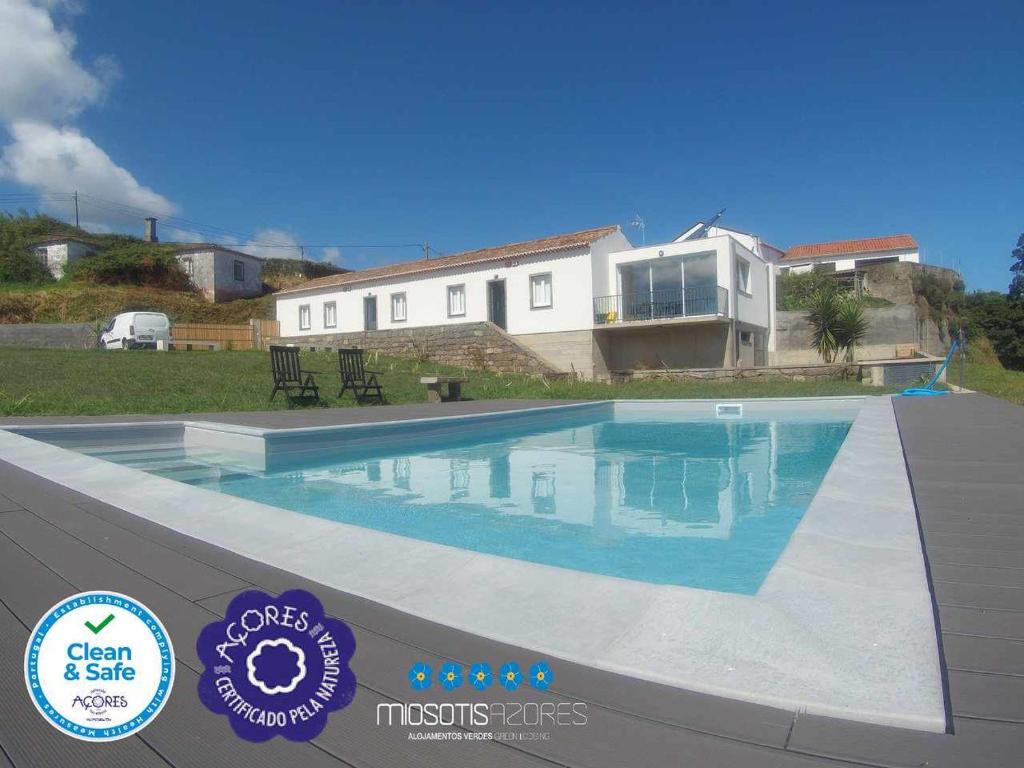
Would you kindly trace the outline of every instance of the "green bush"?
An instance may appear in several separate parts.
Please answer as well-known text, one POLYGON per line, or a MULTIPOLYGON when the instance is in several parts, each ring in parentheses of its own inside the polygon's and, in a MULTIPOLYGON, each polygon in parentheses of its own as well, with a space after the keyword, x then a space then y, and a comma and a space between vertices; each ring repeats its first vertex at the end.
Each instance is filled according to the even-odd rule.
POLYGON ((128 241, 118 243, 103 251, 71 263, 65 273, 70 281, 98 285, 133 285, 168 290, 191 290, 190 281, 171 251, 167 248, 149 243, 128 241))
POLYGON ((867 322, 863 312, 863 303, 850 293, 839 290, 833 282, 816 291, 809 299, 807 319, 812 327, 812 346, 827 364, 841 358, 847 362, 852 361, 854 349, 867 333, 867 322))
POLYGON ((24 211, 16 215, 0 212, 0 283, 5 284, 19 283, 23 284, 38 285, 52 282, 52 277, 33 251, 33 243, 45 236, 60 232, 67 226, 58 221, 47 216, 31 216, 24 211))
POLYGON ((797 273, 790 271, 779 276, 777 280, 777 310, 796 311, 805 310, 810 307, 813 298, 819 291, 833 288, 835 284, 834 277, 830 273, 810 271, 802 273, 797 273))
POLYGON ((960 297, 956 304, 961 320, 968 328, 969 346, 981 337, 987 337, 1004 367, 1015 370, 1024 370, 1024 299, 1016 299, 997 292, 974 292, 960 297))

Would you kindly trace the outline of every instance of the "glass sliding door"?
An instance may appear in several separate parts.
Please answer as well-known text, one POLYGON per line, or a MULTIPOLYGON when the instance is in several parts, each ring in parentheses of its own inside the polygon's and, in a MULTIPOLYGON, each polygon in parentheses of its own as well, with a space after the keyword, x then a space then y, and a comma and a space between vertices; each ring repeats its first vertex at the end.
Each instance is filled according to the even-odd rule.
POLYGON ((685 312, 683 297, 683 275, 681 265, 681 258, 664 258, 650 262, 651 300, 651 318, 656 319, 682 316, 685 312))
POLYGON ((683 267, 685 291, 685 315, 698 315, 715 314, 717 310, 717 266, 715 254, 702 254, 690 257, 683 262, 683 267))

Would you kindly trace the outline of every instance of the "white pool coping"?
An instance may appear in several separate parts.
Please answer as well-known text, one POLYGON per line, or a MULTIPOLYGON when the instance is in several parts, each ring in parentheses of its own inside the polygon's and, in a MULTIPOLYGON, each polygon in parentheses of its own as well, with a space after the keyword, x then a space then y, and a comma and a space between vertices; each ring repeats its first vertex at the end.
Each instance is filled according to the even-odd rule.
MULTIPOLYGON (((931 600, 910 487, 890 397, 865 397, 847 436, 811 504, 757 594, 749 596, 615 578, 470 551, 314 517, 176 482, 44 443, 10 431, 0 431, 0 459, 139 516, 279 568, 406 612, 489 638, 602 669, 694 690, 803 712, 936 732, 946 729, 941 672, 931 600)), ((369 425, 291 430, 267 430, 186 422, 198 428, 260 440, 352 429, 366 431, 369 425)), ((735 400, 755 411, 782 406, 819 408, 851 398, 735 400)), ((408 421, 405 426, 419 431, 479 415, 408 421)), ((696 410, 719 401, 670 401, 696 410)), ((549 411, 614 405, 606 403, 546 407, 549 411)), ((149 423, 148 428, 183 429, 182 422, 149 423)), ((10 428, 33 434, 60 426, 10 428)))

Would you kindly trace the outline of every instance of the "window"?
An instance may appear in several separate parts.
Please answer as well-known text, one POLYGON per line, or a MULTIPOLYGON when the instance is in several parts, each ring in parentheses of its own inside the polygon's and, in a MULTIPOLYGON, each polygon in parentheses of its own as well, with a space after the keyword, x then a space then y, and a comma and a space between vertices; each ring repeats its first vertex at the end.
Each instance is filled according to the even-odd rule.
POLYGON ((309 330, 311 327, 311 317, 310 304, 299 306, 299 330, 309 330))
POLYGON ((407 317, 407 311, 406 292, 391 294, 391 318, 392 322, 399 322, 406 321, 407 317))
POLYGON ((552 277, 551 273, 544 273, 530 276, 530 305, 531 309, 545 308, 552 308, 552 277))
POLYGON ((194 277, 194 262, 192 257, 187 257, 182 260, 183 269, 186 275, 190 278, 194 277))
POLYGON ((751 294, 750 273, 750 263, 742 259, 737 259, 737 270, 738 290, 746 294, 751 294))
POLYGON ((335 300, 324 304, 323 311, 323 322, 325 328, 333 328, 337 327, 337 308, 335 300))
POLYGON ((448 300, 448 316, 451 317, 465 316, 466 312, 465 285, 462 284, 449 286, 447 290, 448 300))
POLYGON ((752 345, 752 332, 748 331, 740 331, 740 343, 744 345, 752 345))
POLYGON ((245 266, 243 261, 239 260, 234 260, 234 279, 241 282, 245 280, 245 266))

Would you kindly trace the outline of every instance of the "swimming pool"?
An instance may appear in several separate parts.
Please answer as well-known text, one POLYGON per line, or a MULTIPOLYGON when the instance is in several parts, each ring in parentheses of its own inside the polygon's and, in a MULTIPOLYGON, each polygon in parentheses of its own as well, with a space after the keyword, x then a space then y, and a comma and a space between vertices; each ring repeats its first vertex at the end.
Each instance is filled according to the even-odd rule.
POLYGON ((10 426, 0 431, 0 459, 87 496, 68 512, 88 521, 93 502, 138 517, 290 573, 424 619, 552 657, 689 689, 816 714, 937 731, 946 727, 936 632, 918 525, 892 405, 888 397, 743 400, 741 414, 714 401, 626 401, 529 407, 456 416, 438 407, 439 417, 386 422, 388 410, 371 409, 338 414, 340 425, 287 429, 195 421, 10 426), (357 516, 375 507, 391 528, 371 527, 357 516), (270 497, 260 488, 267 485, 281 489, 270 497), (480 527, 505 534, 485 538, 480 527))
POLYGON ((744 418, 720 418, 706 411, 648 406, 642 409, 555 415, 524 421, 456 426, 410 451, 410 436, 385 435, 349 448, 344 436, 312 455, 307 451, 278 471, 255 471, 236 465, 223 453, 158 442, 148 445, 97 444, 78 447, 81 452, 188 484, 317 517, 478 552, 615 577, 754 595, 787 543, 846 436, 855 411, 848 408, 817 413, 763 412, 744 418))

